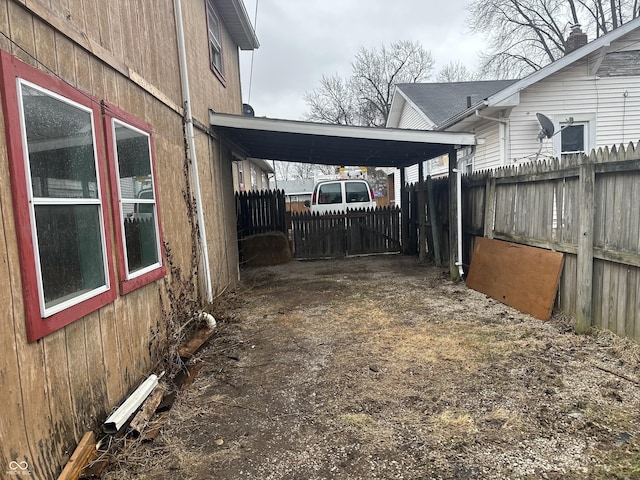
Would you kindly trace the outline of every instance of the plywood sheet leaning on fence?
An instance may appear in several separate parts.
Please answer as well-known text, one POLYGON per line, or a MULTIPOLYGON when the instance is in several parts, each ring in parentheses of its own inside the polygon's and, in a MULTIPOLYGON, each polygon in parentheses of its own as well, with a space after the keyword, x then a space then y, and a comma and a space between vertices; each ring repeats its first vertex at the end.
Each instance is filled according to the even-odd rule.
POLYGON ((499 301, 542 320, 546 320, 550 318, 562 270, 564 257, 563 253, 481 237, 476 237, 470 269, 466 282, 468 287, 486 294, 499 301))

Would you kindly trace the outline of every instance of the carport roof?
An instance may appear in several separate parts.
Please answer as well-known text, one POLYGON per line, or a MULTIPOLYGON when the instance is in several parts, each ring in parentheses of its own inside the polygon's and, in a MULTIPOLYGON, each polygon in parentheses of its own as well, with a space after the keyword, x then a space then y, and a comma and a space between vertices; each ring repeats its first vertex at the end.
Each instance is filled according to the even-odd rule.
POLYGON ((471 133, 449 132, 363 127, 323 124, 298 121, 251 117, 210 112, 210 124, 214 130, 222 133, 238 148, 242 149, 248 157, 275 160, 331 165, 389 167, 404 167, 448 153, 452 146, 462 146, 475 145, 475 136, 471 133))

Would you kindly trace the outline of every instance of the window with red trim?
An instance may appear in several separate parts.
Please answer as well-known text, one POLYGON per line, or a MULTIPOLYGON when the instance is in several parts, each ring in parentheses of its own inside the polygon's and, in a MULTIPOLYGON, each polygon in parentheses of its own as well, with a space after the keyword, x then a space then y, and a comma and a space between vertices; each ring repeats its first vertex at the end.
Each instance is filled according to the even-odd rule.
POLYGON ((96 129, 100 115, 99 102, 58 79, 21 62, 2 50, 0 57, 2 72, 2 96, 16 228, 20 259, 28 341, 34 341, 113 301, 115 294, 105 202, 104 160, 101 154, 101 139, 96 129))
POLYGON ((0 50, 1 89, 16 233, 18 243, 28 341, 33 342, 112 302, 117 296, 110 225, 107 207, 107 185, 110 180, 121 294, 127 293, 164 276, 161 228, 154 169, 152 127, 128 114, 77 90, 62 80, 21 62, 7 52, 0 50), (108 156, 102 146, 105 137, 108 156))
POLYGON ((114 216, 118 217, 115 230, 118 247, 118 260, 120 276, 120 291, 124 294, 164 276, 166 271, 162 259, 162 239, 156 189, 151 131, 151 126, 116 108, 104 103, 105 127, 111 176, 114 216))

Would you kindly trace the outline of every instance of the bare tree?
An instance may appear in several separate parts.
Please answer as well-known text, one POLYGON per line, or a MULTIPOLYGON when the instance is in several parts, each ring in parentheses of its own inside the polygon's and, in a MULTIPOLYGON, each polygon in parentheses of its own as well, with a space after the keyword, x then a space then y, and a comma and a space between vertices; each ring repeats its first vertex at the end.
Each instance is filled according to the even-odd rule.
POLYGON ((457 82, 478 80, 479 76, 470 70, 461 62, 452 60, 439 71, 436 78, 439 82, 457 82))
POLYGON ((470 27, 473 32, 486 34, 489 41, 489 49, 483 56, 483 73, 494 78, 507 78, 520 77, 539 69, 561 57, 566 50, 566 41, 571 25, 581 24, 585 32, 593 38, 608 32, 640 14, 638 0, 472 0, 469 6, 471 22, 470 27))
POLYGON ((312 179, 320 175, 328 175, 336 173, 338 167, 331 165, 322 165, 296 162, 276 161, 275 164, 275 174, 277 181, 312 179))
POLYGON ((329 77, 323 76, 318 87, 314 88, 311 93, 305 93, 305 100, 310 110, 307 115, 307 119, 320 122, 334 124, 351 125, 355 125, 355 106, 353 90, 349 81, 341 78, 336 75, 329 77))
POLYGON ((368 49, 361 47, 352 64, 352 76, 346 80, 335 76, 329 77, 323 76, 319 86, 309 93, 305 94, 305 100, 309 107, 308 120, 339 124, 373 126, 384 126, 388 116, 395 85, 399 83, 413 83, 425 80, 429 77, 433 69, 434 62, 431 54, 418 43, 409 41, 394 42, 388 47, 384 45, 379 49, 368 49))

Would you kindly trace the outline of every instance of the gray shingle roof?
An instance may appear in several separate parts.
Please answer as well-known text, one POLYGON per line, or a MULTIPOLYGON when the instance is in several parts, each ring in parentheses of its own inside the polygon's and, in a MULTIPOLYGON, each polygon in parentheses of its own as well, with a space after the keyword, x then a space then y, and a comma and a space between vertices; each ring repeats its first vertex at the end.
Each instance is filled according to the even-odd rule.
POLYGON ((398 84, 397 87, 438 126, 455 115, 467 109, 467 97, 471 96, 471 105, 475 105, 490 96, 516 82, 518 80, 495 80, 491 81, 473 81, 467 82, 398 84))

